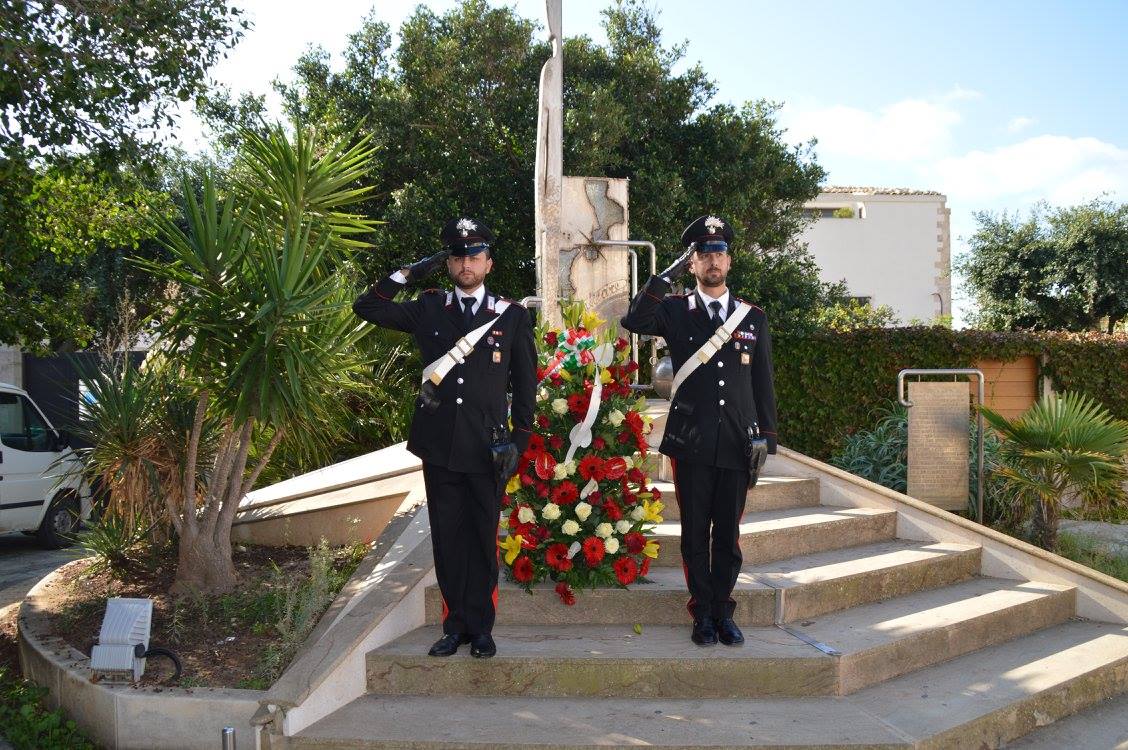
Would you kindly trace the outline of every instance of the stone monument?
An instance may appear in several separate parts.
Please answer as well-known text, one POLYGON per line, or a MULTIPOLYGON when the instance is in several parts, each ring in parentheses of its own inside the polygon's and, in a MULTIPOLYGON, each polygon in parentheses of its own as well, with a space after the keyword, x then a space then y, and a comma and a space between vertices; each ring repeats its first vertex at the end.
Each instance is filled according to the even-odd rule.
POLYGON ((562 90, 563 68, 561 22, 561 0, 546 0, 547 22, 552 53, 541 70, 535 173, 535 219, 537 295, 541 301, 543 318, 555 327, 561 324, 559 301, 563 299, 579 299, 613 326, 626 311, 630 301, 629 252, 624 248, 600 246, 600 240, 628 240, 628 180, 621 178, 591 177, 564 177, 562 161, 562 90))

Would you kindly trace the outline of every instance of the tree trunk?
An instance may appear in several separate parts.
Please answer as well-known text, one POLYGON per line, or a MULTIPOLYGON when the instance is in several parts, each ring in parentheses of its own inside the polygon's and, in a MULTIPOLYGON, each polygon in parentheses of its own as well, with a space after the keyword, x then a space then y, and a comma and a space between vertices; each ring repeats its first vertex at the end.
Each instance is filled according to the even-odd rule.
POLYGON ((225 593, 234 589, 238 580, 232 560, 229 536, 224 537, 220 543, 216 543, 214 534, 198 531, 188 533, 180 537, 177 571, 170 592, 176 594, 201 593, 225 593))
POLYGON ((1058 508, 1056 502, 1048 502, 1042 499, 1036 506, 1033 522, 1034 539, 1037 546, 1052 552, 1056 552, 1058 537, 1058 508))

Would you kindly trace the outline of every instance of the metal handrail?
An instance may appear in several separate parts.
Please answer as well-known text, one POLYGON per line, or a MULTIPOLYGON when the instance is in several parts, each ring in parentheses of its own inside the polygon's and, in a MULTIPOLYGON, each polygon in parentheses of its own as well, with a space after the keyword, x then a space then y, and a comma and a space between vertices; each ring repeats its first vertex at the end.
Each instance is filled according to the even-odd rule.
MULTIPOLYGON (((635 247, 647 247, 650 251, 650 272, 652 276, 656 274, 656 248, 654 244, 648 241, 633 240, 594 240, 593 244, 599 246, 626 247, 631 257, 631 291, 630 298, 632 303, 638 292, 638 256, 635 247)), ((639 357, 639 334, 631 333, 632 358, 637 362, 639 357)), ((636 370, 634 376, 634 382, 631 387, 638 390, 647 390, 653 387, 652 383, 638 383, 640 369, 636 370)), ((652 345, 652 370, 657 358, 657 339, 651 339, 652 345)))
MULTIPOLYGON (((952 368, 948 369, 904 369, 899 372, 897 378, 897 391, 899 403, 907 408, 911 408, 913 404, 908 398, 905 391, 904 382, 906 376, 933 375, 964 375, 976 377, 978 381, 977 398, 977 406, 983 406, 985 396, 985 379, 981 370, 974 368, 952 368)), ((983 525, 984 519, 984 486, 985 482, 984 439, 984 422, 982 412, 977 408, 977 506, 978 522, 983 525)))

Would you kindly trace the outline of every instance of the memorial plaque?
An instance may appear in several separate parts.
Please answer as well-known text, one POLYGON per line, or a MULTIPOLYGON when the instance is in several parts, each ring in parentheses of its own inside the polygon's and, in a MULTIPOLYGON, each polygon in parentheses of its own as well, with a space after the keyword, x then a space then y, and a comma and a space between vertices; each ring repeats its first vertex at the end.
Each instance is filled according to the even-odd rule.
POLYGON ((908 448, 907 495, 947 510, 965 510, 969 494, 969 396, 966 382, 909 382, 908 396, 913 405, 908 411, 908 448))

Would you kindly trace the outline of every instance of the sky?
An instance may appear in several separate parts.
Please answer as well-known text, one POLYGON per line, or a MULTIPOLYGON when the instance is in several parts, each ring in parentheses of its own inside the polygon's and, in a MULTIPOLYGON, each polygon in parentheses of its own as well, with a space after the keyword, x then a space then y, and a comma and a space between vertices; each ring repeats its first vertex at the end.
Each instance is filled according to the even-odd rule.
MULTIPOLYGON (((779 117, 786 141, 797 143, 817 138, 816 159, 829 172, 828 184, 926 189, 944 192, 952 213, 953 255, 963 252, 975 228, 974 211, 1026 213, 1038 200, 1065 206, 1101 197, 1128 201, 1128 1, 968 0, 834 3, 815 0, 799 3, 758 0, 651 0, 667 43, 688 42, 685 64, 699 63, 718 87, 716 101, 738 105, 763 98, 783 104, 779 117)), ((399 0, 234 0, 255 26, 228 57, 212 70, 213 79, 237 92, 268 94, 268 104, 278 107, 269 85, 274 78, 290 79, 293 62, 312 45, 326 48, 338 67, 347 37, 371 11, 395 31, 419 3, 399 0)), ((564 0, 563 33, 604 41, 599 0, 564 0)), ((186 110, 175 138, 190 151, 202 147, 206 138, 192 112, 186 110)), ((490 3, 514 7, 521 16, 544 22, 542 0, 490 3)), ((959 326, 969 303, 955 279, 953 309, 959 326)), ((424 2, 439 14, 456 4, 451 0, 424 2)))

